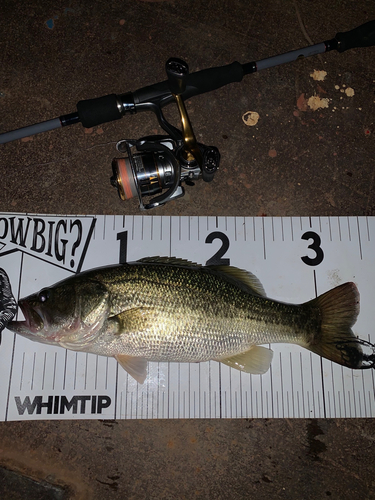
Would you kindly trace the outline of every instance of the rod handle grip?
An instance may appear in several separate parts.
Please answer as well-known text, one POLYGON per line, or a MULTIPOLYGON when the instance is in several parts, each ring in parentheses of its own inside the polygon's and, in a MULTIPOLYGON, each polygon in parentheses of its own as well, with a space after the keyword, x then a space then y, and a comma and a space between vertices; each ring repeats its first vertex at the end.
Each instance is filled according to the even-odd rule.
POLYGON ((117 96, 114 94, 103 96, 103 97, 79 101, 77 104, 77 109, 80 121, 85 128, 90 128, 100 124, 116 120, 122 118, 122 115, 118 106, 117 96))
POLYGON ((366 23, 356 28, 346 32, 341 32, 336 34, 335 38, 338 43, 337 49, 340 53, 352 48, 361 47, 367 47, 375 45, 375 20, 366 23))

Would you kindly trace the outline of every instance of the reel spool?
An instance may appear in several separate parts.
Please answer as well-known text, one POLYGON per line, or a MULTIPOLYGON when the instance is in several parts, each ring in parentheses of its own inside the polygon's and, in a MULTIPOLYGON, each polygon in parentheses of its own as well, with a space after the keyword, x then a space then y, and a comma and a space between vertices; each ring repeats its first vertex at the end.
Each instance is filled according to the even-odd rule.
POLYGON ((120 199, 125 200, 138 196, 141 209, 148 209, 163 205, 172 198, 177 198, 184 195, 184 190, 180 183, 181 167, 174 154, 175 145, 173 140, 167 137, 153 136, 136 141, 122 140, 116 146, 120 152, 126 151, 127 157, 113 159, 112 164, 113 175, 110 183, 117 189, 120 199), (153 199, 145 205, 142 197, 160 193, 167 188, 165 193, 153 199), (132 153, 135 147, 136 152, 132 153))

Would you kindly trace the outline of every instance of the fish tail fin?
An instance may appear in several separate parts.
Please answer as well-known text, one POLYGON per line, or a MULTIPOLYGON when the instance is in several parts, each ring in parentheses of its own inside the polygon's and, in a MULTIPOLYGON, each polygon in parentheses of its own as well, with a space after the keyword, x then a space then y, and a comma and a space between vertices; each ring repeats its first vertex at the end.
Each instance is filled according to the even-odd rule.
POLYGON ((308 304, 318 313, 320 320, 320 330, 306 342, 305 347, 315 353, 332 361, 350 368, 365 368, 364 363, 367 356, 363 356, 362 343, 354 334, 351 328, 355 322, 359 313, 359 293, 355 283, 349 282, 341 285, 331 290, 312 300, 308 304))

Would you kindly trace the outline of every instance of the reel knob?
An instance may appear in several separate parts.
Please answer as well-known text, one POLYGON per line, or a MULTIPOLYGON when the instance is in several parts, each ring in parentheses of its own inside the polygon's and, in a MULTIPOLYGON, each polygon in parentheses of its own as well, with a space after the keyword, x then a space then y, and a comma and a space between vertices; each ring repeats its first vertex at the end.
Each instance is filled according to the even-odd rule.
POLYGON ((189 73, 189 68, 187 63, 181 59, 177 58, 170 58, 166 64, 166 71, 168 78, 169 83, 169 87, 171 91, 174 95, 181 95, 185 90, 188 77, 189 73))
POLYGON ((202 177, 205 182, 212 182, 215 173, 219 167, 220 159, 220 153, 218 149, 214 146, 209 147, 205 146, 203 148, 203 160, 202 177))

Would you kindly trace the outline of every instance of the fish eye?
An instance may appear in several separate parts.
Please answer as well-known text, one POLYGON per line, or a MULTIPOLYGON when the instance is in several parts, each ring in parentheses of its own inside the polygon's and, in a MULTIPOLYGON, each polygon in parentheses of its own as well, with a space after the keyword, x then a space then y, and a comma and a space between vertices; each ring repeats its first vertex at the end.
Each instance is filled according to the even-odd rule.
POLYGON ((40 291, 38 295, 38 297, 39 301, 43 303, 47 301, 50 296, 50 293, 48 289, 43 289, 45 290, 40 291))

